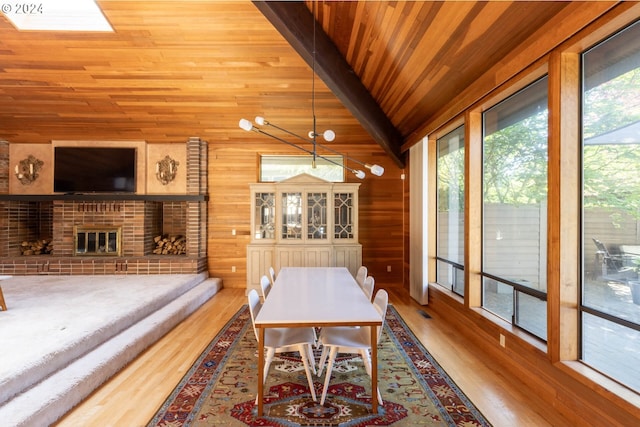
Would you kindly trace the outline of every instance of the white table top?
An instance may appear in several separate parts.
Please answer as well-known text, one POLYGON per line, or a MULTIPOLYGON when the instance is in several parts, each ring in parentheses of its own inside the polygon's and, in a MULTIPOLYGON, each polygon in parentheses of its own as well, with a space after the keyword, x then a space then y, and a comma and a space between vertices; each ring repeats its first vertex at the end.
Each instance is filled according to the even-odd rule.
POLYGON ((320 326, 381 325, 383 319, 346 268, 340 267, 288 267, 281 269, 265 303, 255 319, 256 327, 297 326, 320 326))

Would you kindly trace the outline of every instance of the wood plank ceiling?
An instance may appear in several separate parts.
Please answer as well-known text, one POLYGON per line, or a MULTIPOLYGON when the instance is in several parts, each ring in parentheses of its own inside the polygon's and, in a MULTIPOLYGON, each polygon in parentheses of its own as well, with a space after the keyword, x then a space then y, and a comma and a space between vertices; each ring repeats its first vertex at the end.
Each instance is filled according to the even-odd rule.
MULTIPOLYGON (((342 144, 378 142, 400 167, 404 161, 401 145, 417 140, 426 123, 447 111, 452 115, 451 104, 456 95, 538 35, 561 25, 562 21, 588 3, 499 1, 492 2, 348 1, 307 2, 302 4, 316 15, 321 28, 333 42, 356 77, 372 97, 362 100, 344 87, 345 70, 324 63, 314 79, 309 63, 309 30, 293 34, 294 39, 306 40, 307 53, 296 51, 261 12, 264 5, 241 1, 134 1, 97 0, 115 33, 87 33, 19 31, 0 13, 0 139, 18 143, 42 143, 54 140, 145 140, 151 142, 182 142, 194 135, 210 142, 242 143, 249 135, 238 128, 238 119, 261 115, 292 131, 306 136, 312 125, 313 106, 319 129, 332 128, 342 144), (382 136, 373 134, 379 111, 392 127, 382 136)), ((296 8, 295 2, 286 2, 283 7, 296 8)))

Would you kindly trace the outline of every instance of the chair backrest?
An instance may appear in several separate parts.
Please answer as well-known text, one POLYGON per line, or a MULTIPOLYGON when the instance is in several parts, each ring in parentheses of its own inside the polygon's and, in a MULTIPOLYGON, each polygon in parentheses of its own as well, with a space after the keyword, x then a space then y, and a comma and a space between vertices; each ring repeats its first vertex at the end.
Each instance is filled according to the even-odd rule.
POLYGON ((596 238, 592 238, 592 239, 598 250, 598 252, 603 256, 603 260, 606 264, 607 269, 612 269, 618 272, 624 268, 624 264, 619 256, 612 255, 605 244, 596 238))
POLYGON ((378 343, 380 338, 385 321, 388 303, 388 293, 383 289, 379 289, 376 294, 373 303, 376 308, 382 317, 382 326, 378 330, 378 343))
POLYGON ((365 280, 364 281, 362 288, 365 294, 370 301, 372 300, 374 291, 375 283, 375 279, 371 276, 367 276, 365 280))
POLYGON ((355 278, 357 283, 362 287, 367 276, 368 272, 367 267, 365 266, 361 266, 358 270, 355 278))
POLYGON ((264 274, 261 278, 260 284, 262 296, 263 300, 266 300, 271 288, 271 282, 269 278, 265 275, 264 274))
POLYGON ((599 240, 595 238, 592 238, 592 239, 598 250, 599 251, 608 256, 609 254, 609 253, 605 245, 599 240))
POLYGON ((276 274, 274 269, 271 265, 269 268, 269 275, 271 280, 271 284, 273 285, 275 284, 276 274))
POLYGON ((251 319, 255 337, 258 341, 258 335, 257 331, 255 327, 255 319, 260 310, 262 306, 258 292, 254 289, 249 291, 247 298, 248 298, 248 303, 250 311, 251 319))

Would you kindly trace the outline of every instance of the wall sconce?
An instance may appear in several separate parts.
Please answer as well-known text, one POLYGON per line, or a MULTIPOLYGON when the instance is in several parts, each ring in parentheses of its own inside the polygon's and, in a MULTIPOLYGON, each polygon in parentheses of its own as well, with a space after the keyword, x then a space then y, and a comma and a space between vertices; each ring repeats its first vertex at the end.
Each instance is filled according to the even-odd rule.
POLYGON ((17 178, 22 185, 29 185, 35 181, 39 177, 39 172, 44 164, 44 162, 38 159, 32 155, 29 155, 28 158, 22 160, 16 165, 14 170, 17 178))
POLYGON ((156 163, 156 177, 163 185, 167 185, 175 179, 179 162, 171 158, 167 155, 165 158, 157 162, 156 163))

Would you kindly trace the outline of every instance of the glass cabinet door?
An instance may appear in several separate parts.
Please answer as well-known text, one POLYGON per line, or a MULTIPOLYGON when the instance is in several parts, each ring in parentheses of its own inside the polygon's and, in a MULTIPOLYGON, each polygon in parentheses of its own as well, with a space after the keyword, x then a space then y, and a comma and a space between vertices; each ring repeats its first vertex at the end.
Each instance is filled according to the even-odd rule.
POLYGON ((354 198, 353 193, 334 193, 334 239, 354 239, 354 214, 353 210, 354 206, 354 198))
POLYGON ((282 193, 282 233, 281 238, 284 240, 302 240, 302 194, 299 192, 288 192, 286 193, 282 193))
POLYGON ((275 239, 275 194, 268 192, 257 192, 255 195, 255 210, 254 214, 255 234, 256 239, 275 239))
POLYGON ((318 192, 320 193, 307 193, 307 239, 314 240, 318 240, 327 239, 327 193, 318 192))

